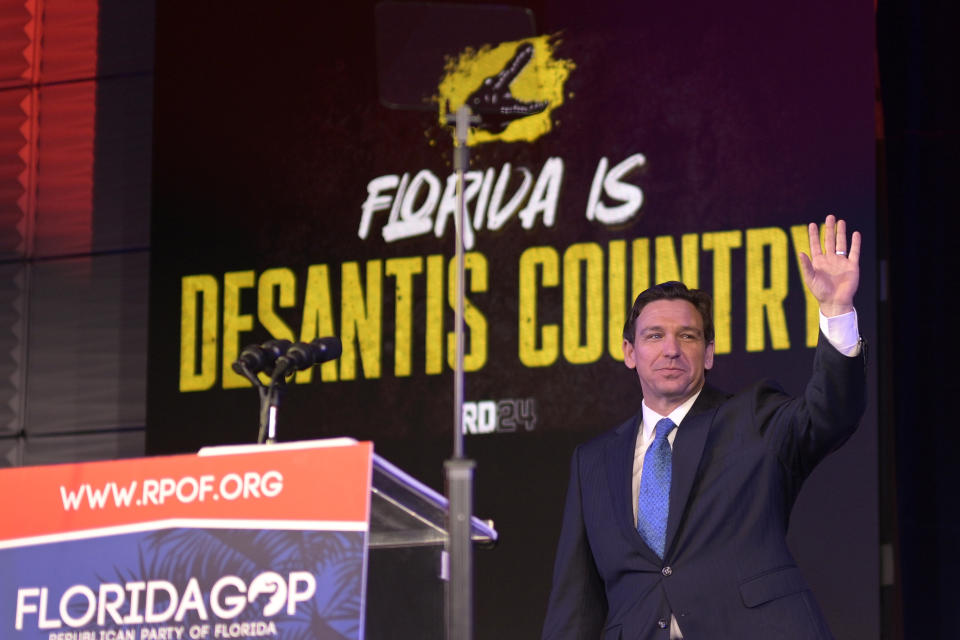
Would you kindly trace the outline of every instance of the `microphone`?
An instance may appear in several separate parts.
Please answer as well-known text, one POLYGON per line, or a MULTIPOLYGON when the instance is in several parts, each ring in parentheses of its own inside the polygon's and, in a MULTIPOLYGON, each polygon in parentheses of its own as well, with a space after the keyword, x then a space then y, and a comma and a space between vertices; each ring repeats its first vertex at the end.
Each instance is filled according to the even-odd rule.
POLYGON ((338 358, 342 352, 342 344, 340 339, 336 337, 329 337, 325 338, 318 338, 309 343, 297 342, 290 346, 283 355, 277 358, 273 378, 282 377, 295 370, 304 370, 314 365, 319 364, 338 358))
POLYGON ((237 361, 233 362, 233 369, 242 375, 244 367, 250 373, 254 374, 264 370, 268 375, 272 374, 276 361, 288 351, 291 345, 290 340, 280 339, 271 339, 260 345, 249 345, 242 350, 237 361))

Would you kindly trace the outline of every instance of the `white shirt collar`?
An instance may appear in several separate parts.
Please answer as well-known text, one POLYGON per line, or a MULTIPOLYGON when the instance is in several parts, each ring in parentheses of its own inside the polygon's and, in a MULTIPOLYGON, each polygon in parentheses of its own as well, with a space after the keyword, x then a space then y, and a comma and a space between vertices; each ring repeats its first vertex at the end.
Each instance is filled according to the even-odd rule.
POLYGON ((670 418, 675 425, 679 425, 703 390, 703 385, 699 390, 666 416, 661 415, 649 408, 644 400, 642 403, 642 436, 644 440, 648 440, 652 438, 655 427, 659 420, 665 417, 670 418))

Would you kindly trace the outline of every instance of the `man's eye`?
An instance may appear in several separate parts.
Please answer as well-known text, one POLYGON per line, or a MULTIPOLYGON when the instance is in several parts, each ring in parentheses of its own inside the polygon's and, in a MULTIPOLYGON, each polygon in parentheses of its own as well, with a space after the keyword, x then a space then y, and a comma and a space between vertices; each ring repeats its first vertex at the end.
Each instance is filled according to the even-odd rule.
POLYGON ((662 337, 662 335, 658 333, 650 333, 646 336, 648 340, 653 339, 658 339, 662 337))

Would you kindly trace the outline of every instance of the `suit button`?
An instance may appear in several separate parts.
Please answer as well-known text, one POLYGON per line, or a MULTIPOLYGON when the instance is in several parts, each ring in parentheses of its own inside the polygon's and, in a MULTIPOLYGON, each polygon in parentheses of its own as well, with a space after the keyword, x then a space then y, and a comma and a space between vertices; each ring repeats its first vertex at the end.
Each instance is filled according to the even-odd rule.
POLYGON ((663 576, 668 577, 672 575, 672 568, 669 566, 664 566, 661 572, 663 576))
POLYGON ((668 625, 666 620, 662 618, 658 620, 658 627, 662 629, 666 629, 668 625))

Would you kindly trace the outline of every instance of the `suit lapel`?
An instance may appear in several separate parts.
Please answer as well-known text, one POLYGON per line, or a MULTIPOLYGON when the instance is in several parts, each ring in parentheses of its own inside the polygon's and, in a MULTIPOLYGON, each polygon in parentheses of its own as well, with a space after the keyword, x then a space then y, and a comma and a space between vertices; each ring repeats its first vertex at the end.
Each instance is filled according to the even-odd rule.
MULTIPOLYGON (((670 553, 671 545, 679 527, 699 465, 710 426, 718 408, 729 396, 710 386, 706 385, 690 411, 679 426, 673 446, 670 500, 666 538, 666 553, 670 553)), ((615 429, 615 437, 608 442, 604 453, 607 476, 612 496, 617 524, 623 529, 625 534, 651 562, 658 564, 662 562, 637 532, 633 516, 632 477, 636 440, 643 411, 615 429)))
POLYGON ((608 442, 604 453, 606 470, 614 507, 616 523, 623 531, 625 536, 635 544, 652 562, 660 562, 655 554, 646 544, 637 531, 634 522, 632 500, 632 475, 636 440, 642 413, 640 412, 615 430, 615 437, 608 442))
POLYGON ((673 445, 670 499, 666 536, 666 552, 669 554, 683 515, 702 455, 709 428, 720 404, 727 398, 726 394, 706 385, 687 415, 677 427, 678 431, 673 445))

